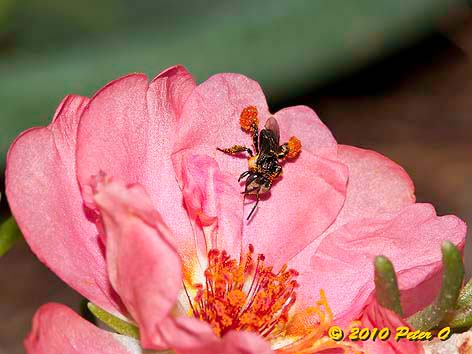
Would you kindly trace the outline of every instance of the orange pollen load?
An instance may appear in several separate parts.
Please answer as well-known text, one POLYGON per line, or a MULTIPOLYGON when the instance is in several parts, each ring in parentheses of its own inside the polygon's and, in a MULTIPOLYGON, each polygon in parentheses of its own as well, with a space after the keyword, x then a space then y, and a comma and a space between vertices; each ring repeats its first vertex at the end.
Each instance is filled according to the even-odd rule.
POLYGON ((193 300, 189 297, 192 312, 194 316, 209 323, 216 334, 222 336, 230 330, 243 330, 255 332, 264 337, 268 336, 275 330, 280 331, 286 324, 288 320, 288 314, 296 299, 295 289, 299 286, 295 279, 298 275, 296 271, 283 266, 278 273, 274 273, 272 268, 264 265, 265 256, 261 254, 254 255, 254 247, 250 244, 248 253, 241 255, 239 262, 229 256, 226 251, 210 250, 208 254, 208 267, 204 273, 206 281, 204 285, 196 284, 197 293, 193 300))
POLYGON ((244 108, 240 116, 240 125, 243 130, 247 131, 251 131, 253 128, 253 126, 258 126, 259 121, 257 108, 254 106, 249 106, 245 108, 244 108))
POLYGON ((300 152, 302 147, 301 142, 297 137, 293 136, 289 139, 288 143, 288 147, 289 151, 287 155, 288 158, 293 158, 297 156, 300 152))

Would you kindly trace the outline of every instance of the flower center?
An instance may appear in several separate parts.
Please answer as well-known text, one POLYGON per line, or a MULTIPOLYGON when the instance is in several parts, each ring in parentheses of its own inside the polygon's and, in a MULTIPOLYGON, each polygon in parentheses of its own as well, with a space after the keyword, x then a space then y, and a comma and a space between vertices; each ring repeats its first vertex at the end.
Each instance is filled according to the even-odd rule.
POLYGON ((193 315, 197 318, 208 322, 216 334, 220 336, 231 330, 244 330, 256 332, 265 337, 283 330, 288 320, 288 314, 296 299, 295 289, 299 286, 295 279, 299 274, 285 265, 276 273, 269 267, 264 265, 265 258, 263 254, 254 255, 254 248, 251 244, 247 253, 242 254, 239 261, 229 256, 226 251, 210 250, 208 254, 208 267, 204 272, 205 284, 194 284, 197 291, 193 301, 187 293, 193 315))

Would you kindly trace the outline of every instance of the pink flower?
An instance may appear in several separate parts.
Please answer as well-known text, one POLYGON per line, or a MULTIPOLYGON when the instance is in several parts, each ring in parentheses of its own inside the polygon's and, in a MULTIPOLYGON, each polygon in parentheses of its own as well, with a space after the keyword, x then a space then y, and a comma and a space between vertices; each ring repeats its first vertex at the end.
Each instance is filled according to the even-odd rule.
MULTIPOLYGON (((255 106, 262 122, 271 116, 259 84, 238 74, 218 74, 197 86, 183 67, 175 66, 158 75, 150 84, 143 74, 130 74, 106 85, 92 99, 76 96, 66 96, 48 127, 30 129, 19 136, 8 153, 6 177, 7 194, 12 211, 33 252, 64 281, 94 303, 139 325, 142 348, 159 349, 171 348, 179 353, 309 353, 338 345, 323 336, 333 311, 334 322, 345 325, 369 313, 374 289, 372 259, 381 253, 391 259, 397 271, 406 315, 416 312, 435 297, 441 266, 440 244, 445 238, 462 248, 467 228, 456 216, 437 216, 432 205, 415 204, 413 184, 402 168, 375 152, 337 144, 332 135, 311 109, 301 106, 284 109, 273 115, 280 125, 281 143, 298 136, 303 147, 300 156, 283 164, 284 173, 250 219, 245 220, 255 201, 243 201, 238 176, 247 169, 247 160, 216 151, 237 144, 251 145, 251 137, 239 127, 239 116, 246 107, 255 106), (327 302, 319 299, 325 290, 327 302)), ((33 330, 26 342, 28 353, 133 353, 142 350, 131 340, 94 328, 62 305, 46 305, 36 313, 33 330)))

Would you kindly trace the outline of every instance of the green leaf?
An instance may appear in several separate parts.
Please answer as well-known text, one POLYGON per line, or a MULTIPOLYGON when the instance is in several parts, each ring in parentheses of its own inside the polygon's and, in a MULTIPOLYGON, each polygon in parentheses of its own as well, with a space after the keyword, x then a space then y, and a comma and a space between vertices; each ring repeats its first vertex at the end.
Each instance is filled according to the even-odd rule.
POLYGON ((0 257, 6 254, 10 250, 17 240, 21 239, 21 233, 13 217, 11 217, 1 224, 0 229, 0 257))
POLYGON ((469 329, 472 325, 472 308, 461 308, 459 309, 454 311, 449 315, 445 318, 444 323, 452 328, 457 329, 469 329))
POLYGON ((472 280, 469 281, 462 289, 459 295, 457 303, 457 309, 451 312, 444 320, 446 324, 455 329, 462 329, 466 330, 472 327, 472 280))
POLYGON ((97 318, 109 327, 114 330, 118 333, 124 335, 137 339, 139 339, 139 331, 138 327, 111 314, 101 308, 90 302, 88 304, 88 308, 93 314, 97 318))
POLYGON ((445 241, 442 245, 442 253, 443 267, 442 286, 439 295, 433 303, 421 311, 410 317, 408 321, 415 329, 422 330, 429 330, 439 325, 449 312, 455 309, 461 288, 464 275, 464 268, 461 254, 457 248, 449 241, 445 241))
POLYGON ((457 306, 460 308, 472 307, 472 279, 470 279, 468 283, 463 287, 461 291, 457 302, 457 306))
POLYGON ((396 275, 391 261, 386 256, 377 256, 374 261, 375 271, 375 286, 377 302, 382 306, 395 312, 401 317, 403 314, 400 299, 400 292, 398 288, 396 275))

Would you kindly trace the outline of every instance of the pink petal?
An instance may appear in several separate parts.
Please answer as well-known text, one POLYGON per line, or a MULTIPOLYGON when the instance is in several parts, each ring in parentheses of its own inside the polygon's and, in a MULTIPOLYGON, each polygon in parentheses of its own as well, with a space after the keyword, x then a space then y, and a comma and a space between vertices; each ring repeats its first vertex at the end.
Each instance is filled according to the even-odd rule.
POLYGON ((370 218, 385 213, 397 213, 404 207, 413 204, 415 200, 413 183, 403 168, 384 156, 376 152, 339 144, 338 149, 338 159, 349 168, 349 179, 347 187, 346 198, 343 206, 334 223, 324 233, 290 261, 291 266, 297 269, 303 269, 310 266, 309 262, 319 245, 325 237, 347 223, 366 218, 370 218))
POLYGON ((139 74, 128 75, 110 83, 100 90, 92 99, 81 120, 78 136, 77 166, 79 182, 87 194, 90 176, 98 175, 101 170, 110 176, 128 183, 138 183, 144 186, 152 201, 155 208, 161 212, 165 222, 172 230, 182 257, 186 257, 194 251, 189 246, 193 241, 192 230, 182 203, 182 196, 176 180, 170 157, 178 120, 183 104, 195 85, 191 77, 183 67, 177 66, 166 70, 148 84, 146 76, 139 74))
POLYGON ((126 346, 126 341, 120 341, 121 336, 115 335, 111 333, 100 329, 83 319, 70 309, 64 305, 53 303, 49 303, 41 307, 36 313, 33 320, 33 327, 24 344, 28 354, 131 354, 140 352, 126 346))
POLYGON ((361 149, 351 146, 339 145, 338 154, 338 159, 349 167, 349 179, 346 200, 344 205, 335 223, 329 230, 333 230, 349 222, 363 218, 367 218, 384 213, 391 213, 400 211, 402 208, 415 202, 414 187, 413 183, 408 175, 402 167, 386 157, 374 151, 361 149))
POLYGON ((385 341, 377 340, 376 341, 368 340, 362 343, 364 350, 369 353, 396 354, 423 354, 424 352, 421 342, 410 341, 405 339, 395 340, 396 329, 399 327, 410 327, 409 325, 393 312, 380 306, 374 299, 364 311, 361 318, 361 324, 360 328, 366 327, 371 329, 376 328, 380 329, 385 328, 389 328, 391 332, 391 335, 389 339, 385 341))
POLYGON ((302 150, 318 156, 329 158, 335 160, 337 159, 337 143, 329 129, 324 125, 313 110, 306 106, 295 106, 280 110, 274 115, 278 122, 280 129, 280 142, 284 143, 288 141, 290 137, 295 136, 301 140, 302 144, 302 150))
POLYGON ((162 349, 170 348, 179 354, 208 353, 207 349, 220 345, 220 340, 212 330, 208 323, 204 322, 192 317, 179 317, 175 318, 170 316, 162 321, 157 332, 152 339, 153 344, 148 347, 159 350, 162 349))
POLYGON ((199 242, 204 251, 205 260, 210 249, 224 249, 235 258, 239 257, 241 250, 243 206, 242 199, 237 181, 233 176, 221 172, 215 160, 207 156, 201 155, 184 156, 183 163, 183 189, 184 201, 194 225, 194 230, 199 231, 201 235, 200 240, 206 242, 199 242))
POLYGON ((178 318, 169 318, 161 325, 160 332, 159 345, 154 349, 171 348, 178 354, 206 354, 210 353, 233 354, 273 354, 270 345, 263 338, 254 333, 243 331, 231 331, 220 338, 215 335, 207 323, 190 317, 182 317, 178 318))
MULTIPOLYGON (((294 161, 286 163, 284 167, 284 177, 274 186, 271 194, 263 197, 258 210, 250 222, 244 221, 243 230, 243 248, 247 247, 249 243, 253 243, 257 251, 263 253, 268 257, 268 261, 276 266, 284 263, 322 233, 335 219, 343 203, 347 177, 347 170, 344 165, 336 162, 336 143, 327 129, 310 109, 305 107, 295 107, 278 112, 275 116, 280 120, 283 139, 288 139, 288 135, 296 135, 306 139, 307 151, 294 161), (307 126, 314 130, 311 134, 306 131, 307 126)), ((261 127, 270 115, 264 95, 257 83, 243 76, 234 74, 220 74, 212 77, 197 87, 189 98, 183 109, 181 125, 173 159, 180 182, 182 182, 183 164, 184 156, 191 154, 204 154, 215 158, 222 171, 228 172, 236 179, 248 168, 246 159, 231 156, 215 151, 217 147, 229 147, 235 144, 244 144, 250 148, 252 141, 251 137, 240 129, 239 118, 243 108, 251 105, 256 106, 259 112, 261 127)), ((254 204, 249 199, 243 214, 247 216, 254 204)))
POLYGON ((19 136, 12 145, 7 157, 6 190, 11 209, 29 245, 38 258, 43 262, 63 280, 84 296, 98 305, 110 311, 115 311, 118 306, 114 299, 115 294, 108 281, 105 262, 95 225, 87 219, 75 174, 76 131, 80 116, 88 102, 87 98, 76 96, 67 96, 57 110, 52 123, 47 127, 30 129, 19 136))
POLYGON ((272 354, 273 352, 267 342, 259 336, 257 334, 243 331, 231 331, 223 337, 223 346, 224 350, 222 352, 226 354, 272 354))
MULTIPOLYGON (((347 179, 347 170, 343 164, 307 153, 302 153, 296 161, 285 163, 283 178, 273 186, 269 196, 262 197, 258 207, 249 223, 244 229, 243 243, 245 248, 249 244, 253 244, 257 252, 264 253, 268 262, 276 267, 286 263, 325 231, 335 219, 343 204, 347 179)), ((245 206, 245 215, 248 215, 254 203, 249 201, 245 206)))
POLYGON ((106 237, 107 264, 112 284, 135 321, 138 323, 141 333, 141 341, 144 347, 150 344, 160 322, 167 316, 176 302, 182 279, 182 271, 178 254, 171 242, 173 236, 164 223, 160 215, 153 208, 152 202, 142 187, 138 185, 127 187, 117 181, 99 185, 95 199, 101 215, 105 229, 106 237))
POLYGON ((239 123, 239 118, 243 109, 248 106, 256 106, 259 112, 261 126, 269 116, 268 108, 265 97, 258 83, 242 75, 236 74, 218 74, 211 77, 196 88, 188 99, 183 109, 174 152, 174 159, 177 175, 181 178, 182 168, 181 164, 183 156, 189 154, 200 154, 214 157, 221 169, 230 173, 236 178, 247 169, 247 160, 240 158, 230 157, 216 150, 217 147, 224 148, 239 144, 245 144, 250 148, 252 140, 250 136, 241 130, 239 123))
MULTIPOLYGON (((437 216, 432 206, 425 204, 415 204, 404 208, 398 215, 386 215, 375 218, 359 220, 343 226, 326 237, 308 263, 306 268, 296 269, 301 273, 299 278, 300 286, 297 292, 299 304, 303 306, 310 306, 316 299, 314 295, 322 288, 326 291, 328 301, 338 319, 351 320, 357 316, 374 289, 373 276, 373 258, 378 255, 385 255, 391 260, 399 277, 399 286, 402 291, 408 291, 409 295, 403 302, 405 312, 416 311, 425 306, 434 298, 435 292, 431 293, 432 286, 429 282, 431 278, 440 279, 437 275, 441 270, 441 242, 448 239, 459 247, 463 247, 466 230, 465 224, 459 219, 453 216, 437 216), (404 301, 416 297, 416 303, 412 304, 404 301)), ((436 283, 436 292, 440 285, 436 283)))

